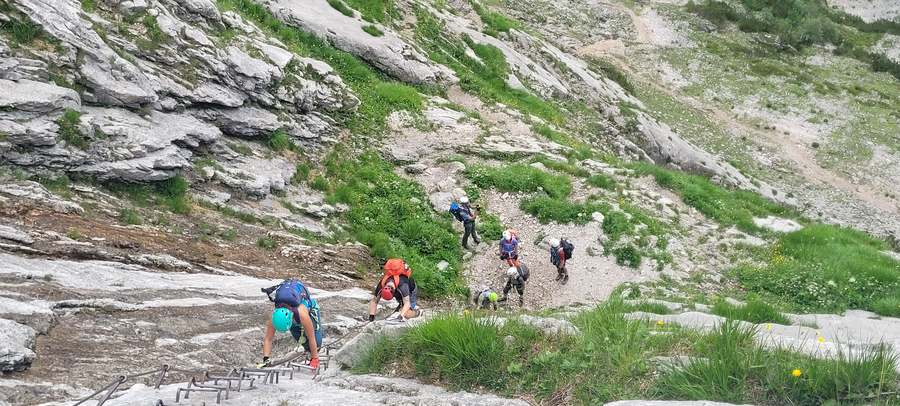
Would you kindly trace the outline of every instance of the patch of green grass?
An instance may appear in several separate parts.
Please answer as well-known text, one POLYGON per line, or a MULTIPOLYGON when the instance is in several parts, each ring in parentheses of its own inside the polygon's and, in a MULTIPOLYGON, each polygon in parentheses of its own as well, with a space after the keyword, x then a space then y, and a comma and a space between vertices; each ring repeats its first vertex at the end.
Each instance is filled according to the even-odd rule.
POLYGON ((735 271, 746 291, 774 296, 799 312, 816 312, 839 313, 847 309, 886 310, 883 306, 898 297, 897 291, 900 286, 900 262, 880 253, 888 245, 859 231, 818 224, 814 224, 782 236, 775 245, 757 253, 757 257, 766 263, 765 267, 739 266, 735 271))
POLYGON ((522 31, 522 27, 515 21, 499 13, 486 10, 482 5, 477 2, 471 2, 473 9, 479 16, 482 21, 487 27, 485 31, 486 34, 496 37, 498 32, 504 32, 508 33, 510 29, 516 29, 522 31))
POLYGON ((753 217, 765 217, 769 215, 776 215, 790 217, 797 216, 785 208, 767 201, 760 196, 750 192, 739 190, 727 190, 698 175, 692 175, 669 171, 658 166, 642 163, 638 163, 631 166, 639 174, 651 173, 660 185, 674 191, 680 195, 685 203, 718 222, 722 226, 736 225, 739 229, 752 233, 765 231, 753 222, 753 217))
POLYGON ((384 36, 384 32, 374 25, 369 24, 371 25, 364 25, 360 28, 364 31, 369 34, 376 37, 384 36))
POLYGON ((634 87, 628 79, 629 78, 614 65, 602 59, 594 57, 590 57, 586 60, 589 62, 588 67, 615 82, 627 92, 631 94, 635 94, 634 87))
POLYGON ((294 149, 294 145, 287 135, 286 131, 282 128, 272 133, 266 140, 265 142, 268 147, 276 151, 292 150, 294 149))
POLYGON ((78 241, 84 238, 84 236, 81 232, 76 229, 71 229, 67 234, 67 235, 70 239, 78 241))
POLYGON ((95 10, 96 6, 96 0, 80 0, 82 10, 88 12, 92 12, 95 10))
POLYGON ((547 168, 567 173, 573 176, 584 178, 588 178, 590 176, 590 172, 583 168, 576 166, 569 162, 561 162, 549 159, 543 156, 537 156, 530 161, 535 162, 539 162, 547 168))
POLYGON ((131 225, 138 225, 142 224, 142 220, 136 211, 131 209, 122 209, 119 214, 119 219, 126 224, 131 225))
POLYGON ((356 10, 363 14, 363 19, 367 21, 374 20, 386 25, 391 19, 398 21, 401 17, 397 8, 390 8, 396 3, 391 0, 346 0, 346 2, 356 10))
POLYGON ((589 185, 608 190, 615 191, 617 187, 616 181, 610 176, 603 174, 596 174, 587 179, 585 183, 589 184, 589 185))
POLYGON ((67 175, 62 175, 54 178, 50 177, 45 177, 41 176, 31 179, 36 181, 49 190, 58 192, 63 191, 68 189, 71 182, 67 175))
POLYGON ((521 164, 512 164, 499 168, 476 165, 470 165, 464 172, 465 176, 480 188, 485 189, 494 187, 501 192, 524 192, 529 193, 542 191, 552 198, 563 199, 571 193, 572 186, 570 180, 565 176, 553 175, 533 167, 521 164))
POLYGON ((753 341, 754 327, 742 327, 736 321, 721 323, 694 348, 693 362, 675 364, 680 367, 661 376, 658 385, 659 395, 665 398, 710 399, 727 402, 763 404, 831 405, 846 404, 891 404, 890 396, 883 393, 893 391, 897 386, 896 359, 883 344, 864 349, 851 346, 838 346, 837 357, 824 359, 810 357, 793 348, 767 349, 753 341))
POLYGON ((333 8, 339 11, 343 14, 348 17, 354 17, 355 13, 341 0, 327 0, 328 4, 333 8))
POLYGON ((263 248, 268 249, 272 249, 276 247, 277 245, 277 241, 273 239, 269 239, 265 237, 259 237, 257 241, 257 246, 263 248))
POLYGON ((316 176, 310 184, 310 187, 315 190, 326 192, 330 189, 328 181, 324 177, 320 176, 316 176))
POLYGON ((226 145, 231 149, 236 152, 242 155, 247 156, 251 156, 253 155, 253 151, 250 147, 243 145, 235 143, 227 143, 226 145))
POLYGON ((656 314, 661 315, 665 315, 670 314, 673 312, 663 304, 649 301, 643 301, 643 300, 636 304, 623 304, 622 312, 643 312, 656 314))
POLYGON ((301 163, 297 165, 295 173, 290 182, 295 185, 308 180, 310 174, 311 168, 306 163, 301 163))
POLYGON ((38 25, 32 22, 27 16, 22 14, 8 4, 4 3, 0 5, 0 11, 4 16, 8 16, 8 19, 0 20, 0 31, 4 32, 15 44, 28 45, 32 44, 37 39, 43 37, 44 33, 42 28, 38 25))
MULTIPOLYGON (((485 213, 482 209, 482 213, 479 215, 476 227, 477 231, 482 240, 487 241, 489 245, 492 241, 496 241, 500 240, 502 236, 502 232, 508 228, 501 223, 498 217, 491 214, 485 213)), ((457 221, 454 218, 453 221, 457 221)))
POLYGON ((785 316, 772 305, 762 300, 755 299, 749 301, 743 306, 737 306, 723 300, 716 303, 711 310, 713 314, 730 319, 741 320, 756 324, 767 323, 772 323, 786 325, 792 324, 791 320, 785 316))
POLYGON ((604 203, 589 203, 579 204, 573 203, 563 200, 554 199, 544 196, 535 196, 521 199, 519 208, 537 218, 543 225, 553 221, 560 223, 573 223, 577 225, 584 225, 591 221, 593 212, 609 213, 613 208, 608 204, 604 203))
POLYGON ((114 194, 118 196, 127 198, 138 206, 148 207, 149 206, 163 206, 167 208, 172 212, 178 214, 188 214, 190 211, 190 207, 185 200, 187 194, 188 184, 180 174, 166 180, 146 184, 109 182, 104 186, 114 194))
POLYGON ((90 146, 90 139, 80 131, 79 127, 80 121, 80 117, 85 113, 71 109, 66 111, 60 119, 56 121, 59 127, 59 132, 60 136, 66 143, 82 150, 87 150, 90 146))
POLYGON ((374 150, 355 157, 347 156, 343 148, 337 147, 326 160, 324 177, 328 179, 335 192, 330 197, 336 203, 348 204, 350 210, 341 214, 349 225, 348 230, 357 240, 370 247, 374 258, 401 258, 408 263, 413 270, 415 279, 423 296, 434 296, 460 292, 458 273, 460 268, 461 250, 450 219, 442 213, 434 215, 424 191, 418 183, 407 180, 393 173, 391 164, 382 160, 374 150), (451 264, 443 271, 439 271, 435 265, 445 260, 451 264))

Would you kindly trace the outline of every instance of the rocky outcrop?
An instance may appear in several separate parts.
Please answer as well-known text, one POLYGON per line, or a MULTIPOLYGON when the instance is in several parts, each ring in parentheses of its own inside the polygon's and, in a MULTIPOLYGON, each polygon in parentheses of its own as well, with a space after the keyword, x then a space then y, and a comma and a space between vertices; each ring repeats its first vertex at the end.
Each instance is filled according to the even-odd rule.
POLYGON ((324 1, 286 0, 268 0, 262 2, 283 21, 289 24, 295 24, 329 42, 334 47, 359 57, 388 75, 406 83, 432 85, 456 83, 458 80, 450 69, 432 62, 424 54, 402 39, 388 27, 378 27, 385 35, 373 36, 362 30, 362 26, 370 24, 357 18, 347 17, 324 1))
MULTIPOLYGON (((15 57, 5 44, 0 51, 0 154, 7 161, 39 173, 81 172, 96 176, 101 181, 145 182, 170 178, 178 171, 189 168, 196 149, 216 142, 223 134, 248 139, 266 139, 280 129, 298 145, 332 142, 336 123, 320 111, 352 111, 360 103, 326 63, 296 55, 233 12, 221 13, 209 0, 129 1, 113 7, 100 1, 91 14, 83 12, 79 1, 24 0, 16 5, 44 30, 44 36, 60 42, 53 52, 18 52, 15 57), (56 83, 79 84, 78 91, 51 83, 44 57, 57 67, 56 83), (63 129, 58 122, 65 111, 79 111, 77 122, 63 129), (227 42, 213 36, 228 28, 239 32, 227 42), (123 16, 138 16, 136 22, 114 23, 123 16), (114 107, 125 107, 141 114, 133 114, 114 107), (243 107, 250 102, 261 107, 243 107), (105 108, 83 106, 102 104, 105 108)), ((268 185, 256 185, 252 194, 268 193, 268 185)), ((276 190, 284 182, 273 181, 276 190)))
POLYGON ((752 180, 728 163, 720 162, 710 154, 685 140, 676 134, 666 125, 660 122, 643 112, 636 112, 643 139, 639 141, 638 147, 658 165, 697 174, 712 176, 712 181, 755 192, 770 200, 789 207, 795 208, 799 207, 799 202, 794 198, 779 192, 763 181, 752 180))

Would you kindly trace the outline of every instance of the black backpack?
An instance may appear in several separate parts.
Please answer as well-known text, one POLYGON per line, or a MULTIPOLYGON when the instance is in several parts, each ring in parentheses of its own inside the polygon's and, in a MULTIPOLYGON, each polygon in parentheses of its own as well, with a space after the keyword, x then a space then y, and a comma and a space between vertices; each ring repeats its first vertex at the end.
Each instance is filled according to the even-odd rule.
POLYGON ((565 259, 568 260, 572 258, 574 247, 574 245, 565 240, 561 240, 560 242, 560 246, 562 247, 564 255, 565 255, 565 259))
POLYGON ((461 207, 455 203, 453 203, 450 207, 449 211, 458 221, 462 222, 466 220, 466 217, 463 216, 461 207))
POLYGON ((530 276, 530 272, 526 265, 522 264, 518 269, 519 275, 522 277, 523 281, 527 281, 530 276))

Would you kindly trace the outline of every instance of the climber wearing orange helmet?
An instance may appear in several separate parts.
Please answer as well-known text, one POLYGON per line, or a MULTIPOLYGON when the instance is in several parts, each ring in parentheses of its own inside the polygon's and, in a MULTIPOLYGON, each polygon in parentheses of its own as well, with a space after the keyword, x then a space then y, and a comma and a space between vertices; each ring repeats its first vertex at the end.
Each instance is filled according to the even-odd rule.
POLYGON ((382 299, 390 301, 396 297, 398 302, 402 302, 402 306, 398 320, 414 318, 420 315, 420 309, 416 308, 417 292, 417 287, 415 281, 410 277, 411 272, 409 267, 404 261, 394 258, 387 261, 384 267, 386 273, 374 290, 374 297, 370 304, 368 319, 370 322, 374 320, 378 302, 382 299))

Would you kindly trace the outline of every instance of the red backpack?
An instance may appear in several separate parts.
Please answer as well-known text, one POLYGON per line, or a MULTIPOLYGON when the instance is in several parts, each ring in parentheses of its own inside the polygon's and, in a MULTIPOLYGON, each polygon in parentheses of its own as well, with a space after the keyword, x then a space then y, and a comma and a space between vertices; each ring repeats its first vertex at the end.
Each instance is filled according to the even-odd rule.
POLYGON ((397 258, 392 258, 384 265, 385 275, 380 283, 383 288, 389 277, 393 277, 395 288, 399 287, 399 277, 402 275, 410 277, 411 271, 408 265, 403 261, 397 258))

